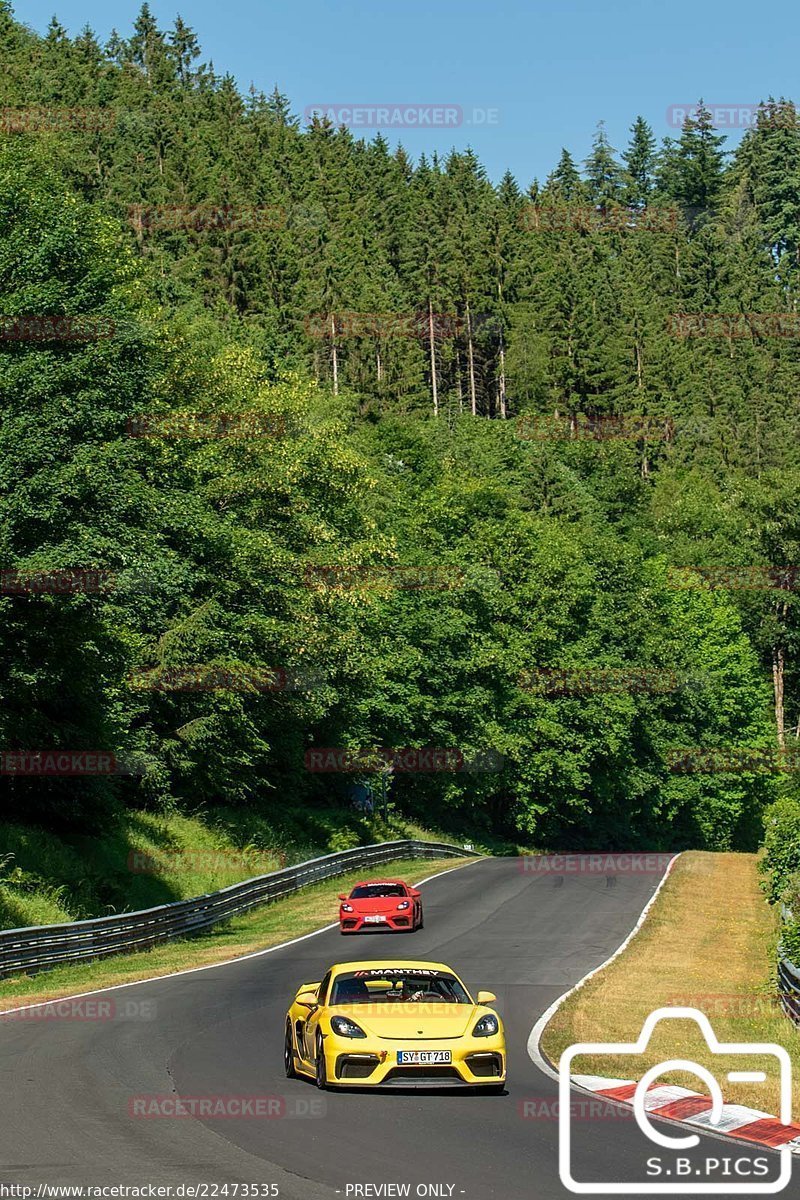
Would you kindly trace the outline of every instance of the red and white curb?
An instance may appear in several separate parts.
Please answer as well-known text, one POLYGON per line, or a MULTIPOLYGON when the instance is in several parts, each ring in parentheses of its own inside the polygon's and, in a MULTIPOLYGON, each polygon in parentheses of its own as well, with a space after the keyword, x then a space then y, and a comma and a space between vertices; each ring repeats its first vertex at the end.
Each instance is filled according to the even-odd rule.
MULTIPOLYGON (((721 1119, 717 1122, 711 1122, 712 1098, 682 1087, 670 1085, 661 1085, 649 1089, 645 1095, 644 1106, 646 1112, 655 1116, 678 1121, 683 1124, 774 1148, 789 1147, 793 1154, 800 1154, 800 1124, 794 1123, 784 1124, 775 1116, 740 1105, 723 1104, 721 1119)), ((608 1101, 632 1106, 637 1082, 577 1074, 571 1076, 572 1083, 608 1101)))

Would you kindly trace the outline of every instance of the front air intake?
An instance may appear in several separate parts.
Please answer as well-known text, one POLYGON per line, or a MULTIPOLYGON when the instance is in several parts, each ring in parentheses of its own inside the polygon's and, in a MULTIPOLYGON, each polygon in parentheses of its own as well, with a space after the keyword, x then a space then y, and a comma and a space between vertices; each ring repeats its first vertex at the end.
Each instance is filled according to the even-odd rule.
POLYGON ((336 1077, 342 1080, 349 1079, 366 1079, 373 1073, 379 1062, 378 1056, 373 1054, 341 1054, 336 1058, 335 1071, 336 1077))

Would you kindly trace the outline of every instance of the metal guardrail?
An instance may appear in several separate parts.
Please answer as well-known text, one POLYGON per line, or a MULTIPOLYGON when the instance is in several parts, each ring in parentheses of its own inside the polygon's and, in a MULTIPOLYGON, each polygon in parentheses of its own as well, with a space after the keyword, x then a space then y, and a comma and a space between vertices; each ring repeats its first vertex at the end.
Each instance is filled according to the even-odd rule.
POLYGON ((778 964, 779 999, 782 1010, 795 1024, 800 1024, 800 969, 779 953, 778 964))
MULTIPOLYGON (((800 969, 784 955, 782 945, 779 941, 778 950, 778 990, 780 1006, 785 1015, 789 1017, 795 1024, 800 1024, 800 969)), ((781 921, 785 924, 795 919, 791 908, 783 901, 780 906, 781 921)))
POLYGON ((32 973, 66 963, 90 960, 105 956, 148 948, 160 942, 190 935, 265 903, 279 899, 311 884, 360 868, 399 858, 439 858, 469 854, 473 849, 444 843, 409 840, 400 840, 359 847, 327 855, 235 884, 216 892, 139 911, 61 924, 0 931, 0 978, 19 972, 32 973))

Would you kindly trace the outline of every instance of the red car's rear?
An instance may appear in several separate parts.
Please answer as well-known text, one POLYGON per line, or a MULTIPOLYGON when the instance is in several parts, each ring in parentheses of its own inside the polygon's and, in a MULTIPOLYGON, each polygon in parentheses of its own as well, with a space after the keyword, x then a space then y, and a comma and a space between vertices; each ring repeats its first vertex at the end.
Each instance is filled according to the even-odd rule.
POLYGON ((358 883, 348 895, 340 895, 339 931, 344 934, 362 932, 370 930, 409 932, 423 927, 423 914, 420 892, 400 880, 381 880, 358 883))

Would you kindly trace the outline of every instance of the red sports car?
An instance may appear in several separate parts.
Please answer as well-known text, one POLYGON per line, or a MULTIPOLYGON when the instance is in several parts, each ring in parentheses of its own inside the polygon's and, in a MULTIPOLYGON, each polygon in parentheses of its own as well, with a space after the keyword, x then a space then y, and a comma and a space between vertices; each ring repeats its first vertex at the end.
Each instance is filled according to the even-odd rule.
POLYGON ((357 883, 349 895, 340 894, 340 933, 347 934, 369 930, 396 931, 403 930, 408 932, 423 928, 423 912, 420 892, 399 879, 357 883))

